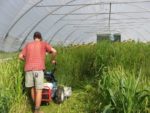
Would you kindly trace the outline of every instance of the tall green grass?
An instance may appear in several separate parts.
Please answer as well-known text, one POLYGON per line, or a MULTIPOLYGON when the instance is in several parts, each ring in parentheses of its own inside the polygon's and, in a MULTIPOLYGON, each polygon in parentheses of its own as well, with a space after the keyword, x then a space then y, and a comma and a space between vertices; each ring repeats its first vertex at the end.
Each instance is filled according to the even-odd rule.
POLYGON ((74 47, 62 49, 58 49, 60 54, 58 59, 60 72, 59 70, 58 77, 59 81, 63 84, 70 85, 75 88, 82 88, 89 93, 87 93, 87 102, 86 106, 90 113, 108 112, 119 113, 145 113, 150 112, 150 87, 149 89, 150 71, 149 69, 150 65, 150 45, 148 44, 131 42, 125 43, 121 43, 103 42, 93 46, 88 46, 74 47))
POLYGON ((92 112, 97 112, 97 113, 101 112, 105 112, 105 113, 109 112, 114 113, 149 113, 150 107, 150 92, 148 80, 145 80, 142 75, 141 71, 140 70, 138 77, 137 76, 134 72, 131 72, 126 70, 120 66, 119 67, 111 68, 109 67, 107 71, 103 71, 103 74, 97 76, 97 81, 95 85, 93 87, 94 91, 92 92, 91 93, 92 97, 89 98, 90 102, 88 103, 92 112), (96 108, 93 106, 97 106, 96 108))
POLYGON ((26 103, 27 100, 25 95, 23 93, 23 83, 22 85, 23 75, 22 64, 19 60, 15 59, 11 60, 9 60, 7 61, 1 62, 0 69, 0 113, 26 113, 27 106, 26 103))
POLYGON ((148 44, 138 43, 118 43, 105 42, 98 44, 96 48, 97 49, 95 62, 97 70, 96 73, 95 80, 91 86, 95 90, 91 92, 91 96, 89 99, 88 108, 89 106, 89 111, 98 113, 100 112, 109 113, 107 112, 114 113, 146 113, 150 112, 150 87, 149 89, 150 72, 148 68, 150 67, 150 47, 148 44))
POLYGON ((11 58, 17 55, 17 52, 6 52, 0 51, 0 61, 2 59, 11 58))
MULTIPOLYGON (((93 45, 87 45, 75 47, 57 47, 58 54, 57 61, 57 70, 55 74, 59 84, 68 86, 72 86, 73 91, 84 91, 84 96, 82 99, 83 103, 80 101, 80 109, 83 108, 82 112, 89 113, 144 113, 150 113, 150 81, 150 69, 149 71, 150 63, 150 45, 145 43, 125 42, 127 43, 114 43, 106 41, 93 45)), ((32 112, 28 108, 29 106, 27 97, 25 93, 23 93, 23 88, 22 84, 24 75, 23 72, 23 63, 15 58, 15 59, 6 62, 2 62, 0 66, 0 113, 25 113, 32 112)), ((50 57, 51 56, 47 55, 46 64, 47 70, 52 70, 52 65, 50 65, 50 57)), ((75 109, 72 110, 75 112, 75 109)), ((79 112, 79 109, 76 111, 79 112)))

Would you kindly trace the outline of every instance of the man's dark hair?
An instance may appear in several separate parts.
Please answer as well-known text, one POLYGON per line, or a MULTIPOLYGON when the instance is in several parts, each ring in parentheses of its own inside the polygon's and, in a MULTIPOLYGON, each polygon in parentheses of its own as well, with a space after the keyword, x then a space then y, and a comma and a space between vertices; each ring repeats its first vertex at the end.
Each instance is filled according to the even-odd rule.
POLYGON ((37 38, 41 40, 42 40, 42 36, 40 32, 35 32, 33 38, 35 40, 37 38))

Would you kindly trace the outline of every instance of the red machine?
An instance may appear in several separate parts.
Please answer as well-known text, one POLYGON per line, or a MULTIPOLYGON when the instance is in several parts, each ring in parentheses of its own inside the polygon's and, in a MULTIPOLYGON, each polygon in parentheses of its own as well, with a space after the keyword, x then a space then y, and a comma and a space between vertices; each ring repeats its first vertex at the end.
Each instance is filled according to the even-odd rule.
POLYGON ((42 91, 42 102, 49 103, 51 101, 52 91, 49 87, 45 86, 44 87, 42 91))
POLYGON ((50 101, 53 100, 55 100, 53 101, 59 104, 63 102, 65 97, 64 96, 64 88, 61 86, 57 86, 57 82, 54 76, 54 73, 56 69, 55 65, 54 64, 54 69, 51 71, 45 71, 44 73, 44 77, 47 82, 47 83, 44 84, 44 88, 42 90, 42 102, 49 104, 50 101))

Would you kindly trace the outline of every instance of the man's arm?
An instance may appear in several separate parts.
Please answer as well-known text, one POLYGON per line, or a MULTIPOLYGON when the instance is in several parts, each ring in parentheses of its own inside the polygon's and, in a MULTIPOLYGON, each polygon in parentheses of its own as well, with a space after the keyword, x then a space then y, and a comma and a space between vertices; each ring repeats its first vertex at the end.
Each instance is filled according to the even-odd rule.
POLYGON ((22 53, 19 54, 19 59, 24 60, 24 57, 22 53))
POLYGON ((51 49, 51 62, 52 64, 56 64, 56 60, 55 60, 57 53, 56 49, 52 48, 51 49))
POLYGON ((24 60, 25 60, 26 52, 26 45, 22 50, 19 55, 19 59, 24 60))
POLYGON ((56 49, 55 49, 50 45, 46 42, 45 44, 46 46, 46 51, 51 54, 51 62, 52 64, 56 64, 56 60, 55 60, 57 53, 56 49))

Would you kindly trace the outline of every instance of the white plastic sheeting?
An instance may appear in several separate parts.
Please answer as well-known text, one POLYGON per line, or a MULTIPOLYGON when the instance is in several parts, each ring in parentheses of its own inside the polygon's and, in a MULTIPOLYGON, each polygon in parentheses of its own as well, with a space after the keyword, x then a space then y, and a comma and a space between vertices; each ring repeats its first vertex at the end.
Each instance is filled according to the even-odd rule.
POLYGON ((130 39, 142 41, 147 42, 145 41, 150 41, 150 0, 0 0, 0 50, 9 51, 16 51, 22 48, 24 44, 33 39, 33 34, 35 31, 39 31, 42 33, 43 39, 47 41, 52 44, 62 44, 62 45, 87 43, 96 41, 96 34, 100 33, 104 34, 105 33, 120 33, 122 40, 126 40, 130 39))

